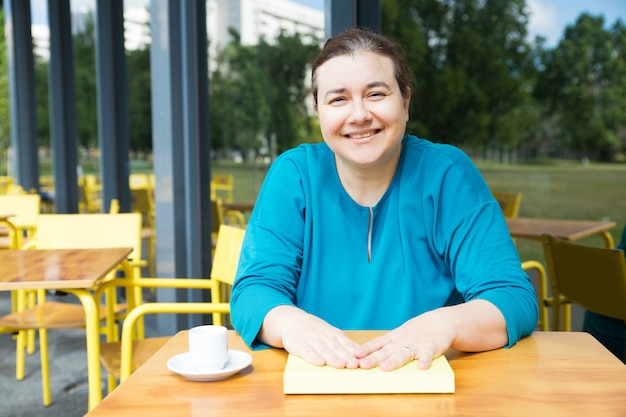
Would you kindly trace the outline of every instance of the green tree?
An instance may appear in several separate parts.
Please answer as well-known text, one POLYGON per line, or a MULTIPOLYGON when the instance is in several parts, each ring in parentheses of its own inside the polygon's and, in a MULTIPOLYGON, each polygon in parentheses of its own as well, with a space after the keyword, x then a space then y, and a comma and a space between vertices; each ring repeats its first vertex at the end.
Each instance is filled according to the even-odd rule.
POLYGON ((0 8, 0 93, 0 158, 4 160, 4 152, 10 145, 10 112, 8 70, 7 54, 6 43, 4 35, 5 33, 4 10, 0 8))
POLYGON ((271 46, 262 38, 258 46, 259 64, 262 71, 264 85, 272 87, 263 89, 267 104, 272 110, 269 114, 269 122, 266 132, 266 137, 276 136, 277 151, 281 152, 303 142, 311 141, 314 134, 310 114, 312 104, 307 99, 310 89, 306 84, 306 75, 312 61, 319 50, 317 44, 304 44, 299 35, 287 36, 282 32, 271 46))
POLYGON ((95 21, 92 13, 90 13, 87 19, 84 27, 73 34, 73 44, 75 80, 76 108, 76 124, 79 146, 86 148, 96 148, 98 145, 98 136, 97 95, 96 79, 95 56, 96 47, 95 38, 95 21))
POLYGON ((36 97, 36 112, 37 118, 38 140, 40 146, 46 147, 50 146, 50 129, 49 106, 49 85, 48 72, 49 68, 48 61, 35 54, 34 59, 35 93, 36 97))
POLYGON ((239 35, 235 30, 231 30, 232 41, 220 51, 216 60, 217 66, 211 75, 210 90, 210 101, 212 144, 213 149, 238 150, 242 151, 257 150, 268 144, 272 137, 276 137, 277 151, 279 152, 305 141, 317 140, 306 99, 310 88, 305 85, 307 72, 310 63, 319 48, 315 42, 308 44, 303 42, 298 34, 290 36, 281 33, 272 44, 263 39, 255 46, 241 44, 239 35))
POLYGON ((130 146, 132 150, 139 151, 148 151, 152 150, 152 126, 151 103, 151 83, 150 60, 150 51, 149 47, 144 47, 139 49, 127 52, 128 78, 129 121, 130 133, 130 146))
POLYGON ((537 97, 544 102, 550 111, 557 114, 562 128, 556 145, 573 151, 577 157, 589 157, 608 161, 612 160, 617 150, 623 149, 626 136, 626 28, 620 20, 609 30, 604 29, 604 18, 600 16, 595 17, 585 13, 576 20, 575 24, 567 27, 563 38, 555 48, 545 51, 543 58, 543 69, 539 75, 536 93, 537 97))
POLYGON ((527 15, 524 0, 382 0, 382 32, 395 38, 406 48, 410 63, 418 82, 418 90, 414 97, 416 104, 410 116, 409 131, 434 140, 479 148, 494 143, 504 148, 513 148, 524 139, 523 135, 537 120, 531 99, 533 75, 532 50, 526 40, 527 15))
POLYGON ((212 73, 210 83, 210 104, 212 148, 226 151, 239 150, 258 149, 261 145, 260 136, 266 127, 268 122, 269 108, 263 93, 263 78, 257 64, 258 56, 256 47, 241 44, 240 37, 236 31, 231 30, 232 41, 219 52, 216 61, 218 66, 212 73))

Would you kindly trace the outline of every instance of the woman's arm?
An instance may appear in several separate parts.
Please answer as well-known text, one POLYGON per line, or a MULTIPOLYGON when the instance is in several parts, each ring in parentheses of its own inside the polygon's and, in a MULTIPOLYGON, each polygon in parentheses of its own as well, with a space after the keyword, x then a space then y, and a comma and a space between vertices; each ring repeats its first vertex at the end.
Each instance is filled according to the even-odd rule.
POLYGON ((424 313, 408 321, 401 326, 380 337, 372 340, 358 347, 355 352, 359 360, 359 366, 366 369, 378 366, 384 370, 391 370, 400 367, 416 357, 419 369, 425 369, 429 367, 433 359, 451 348, 463 351, 482 351, 495 349, 506 345, 508 340, 505 320, 500 311, 488 301, 478 299, 450 307, 444 307, 424 313))

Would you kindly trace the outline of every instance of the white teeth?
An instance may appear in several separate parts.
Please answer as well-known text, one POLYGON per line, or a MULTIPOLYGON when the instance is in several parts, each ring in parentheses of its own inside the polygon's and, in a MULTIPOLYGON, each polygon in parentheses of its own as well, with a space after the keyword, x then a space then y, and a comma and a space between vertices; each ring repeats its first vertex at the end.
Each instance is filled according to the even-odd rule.
POLYGON ((373 132, 369 132, 367 133, 352 135, 350 135, 350 138, 357 139, 365 138, 370 136, 374 133, 373 132))

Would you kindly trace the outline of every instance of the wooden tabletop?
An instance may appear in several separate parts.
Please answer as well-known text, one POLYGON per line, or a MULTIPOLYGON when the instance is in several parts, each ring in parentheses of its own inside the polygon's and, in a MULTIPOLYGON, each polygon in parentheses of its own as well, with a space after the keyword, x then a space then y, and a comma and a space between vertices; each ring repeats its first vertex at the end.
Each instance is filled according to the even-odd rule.
POLYGON ((0 213, 0 221, 8 221, 10 218, 15 216, 15 214, 0 213))
MULTIPOLYGON (((446 354, 455 373, 456 392, 451 394, 321 395, 284 395, 282 388, 282 376, 287 354, 281 349, 272 349, 252 352, 252 365, 229 379, 212 382, 194 382, 169 371, 166 366, 168 359, 187 350, 187 331, 179 333, 89 413, 90 417, 144 414, 152 417, 205 415, 218 416, 405 416, 413 415, 450 416, 570 416, 575 415, 596 417, 626 415, 626 367, 587 333, 537 332, 511 348, 473 354, 451 351, 446 354)), ((229 337, 230 349, 249 351, 239 337, 231 330, 229 337)), ((348 332, 355 340, 364 341, 379 333, 366 332, 348 332)))
POLYGON ((510 232, 513 237, 540 240, 543 234, 549 234, 565 240, 578 240, 596 234, 608 234, 608 231, 615 227, 617 223, 610 221, 594 221, 574 220, 556 219, 534 218, 507 218, 506 220, 510 232))
POLYGON ((255 203, 254 201, 247 201, 245 202, 222 202, 222 208, 225 210, 233 210, 246 212, 247 211, 252 211, 254 207, 255 203))
POLYGON ((95 286, 106 274, 114 268, 132 252, 132 248, 110 248, 105 249, 80 249, 58 250, 0 250, 0 290, 37 289, 41 288, 46 289, 90 288, 95 286))

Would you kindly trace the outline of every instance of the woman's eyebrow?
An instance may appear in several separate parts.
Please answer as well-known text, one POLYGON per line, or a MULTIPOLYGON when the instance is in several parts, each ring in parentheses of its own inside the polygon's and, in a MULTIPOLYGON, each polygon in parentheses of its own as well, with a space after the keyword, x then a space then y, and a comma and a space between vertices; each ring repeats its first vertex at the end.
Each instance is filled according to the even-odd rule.
MULTIPOLYGON (((367 84, 366 87, 368 89, 380 87, 386 88, 386 89, 390 90, 391 88, 388 84, 382 81, 374 81, 372 82, 367 84)), ((346 88, 341 87, 341 88, 332 89, 327 91, 324 95, 324 97, 327 97, 332 95, 341 94, 345 92, 346 88)))
POLYGON ((324 95, 324 97, 327 97, 331 95, 342 94, 347 89, 343 88, 335 88, 337 89, 332 89, 327 91, 324 95))
POLYGON ((386 83, 382 81, 374 81, 368 84, 367 83, 367 88, 383 87, 387 89, 391 89, 391 87, 386 83))

